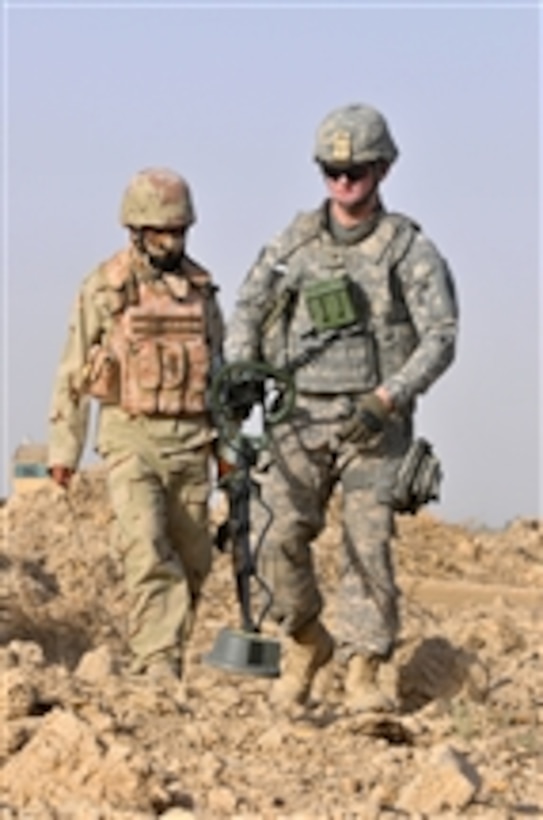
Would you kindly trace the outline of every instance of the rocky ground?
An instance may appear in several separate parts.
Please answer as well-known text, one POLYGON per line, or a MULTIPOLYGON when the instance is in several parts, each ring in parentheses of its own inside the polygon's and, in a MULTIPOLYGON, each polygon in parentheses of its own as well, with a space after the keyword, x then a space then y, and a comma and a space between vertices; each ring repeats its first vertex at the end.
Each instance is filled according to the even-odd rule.
MULTIPOLYGON (((203 659, 223 625, 238 626, 229 556, 217 554, 189 654, 185 687, 133 680, 127 673, 124 639, 125 603, 120 569, 107 537, 111 516, 99 471, 80 474, 68 496, 48 486, 28 494, 11 497, 0 509, 0 820, 143 820, 149 818, 296 818, 346 820, 473 817, 488 820, 543 817, 543 645, 542 638, 543 592, 542 521, 516 520, 499 532, 448 525, 426 514, 400 519, 396 549, 399 583, 403 591, 401 645, 390 667, 383 670, 382 685, 398 698, 399 712, 392 717, 347 715, 342 707, 341 669, 335 668, 319 685, 324 700, 313 708, 289 717, 276 713, 269 702, 269 680, 233 675, 205 665, 203 659)), ((331 613, 339 536, 336 510, 332 508, 327 527, 316 546, 316 558, 329 606, 325 618, 331 613)))

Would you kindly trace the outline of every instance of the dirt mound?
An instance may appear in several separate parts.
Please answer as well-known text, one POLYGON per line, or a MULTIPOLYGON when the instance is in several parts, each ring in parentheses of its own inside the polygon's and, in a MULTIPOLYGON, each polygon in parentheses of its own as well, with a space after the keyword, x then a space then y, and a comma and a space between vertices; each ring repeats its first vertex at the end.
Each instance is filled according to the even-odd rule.
MULTIPOLYGON (((453 526, 426 514, 400 519, 396 547, 399 585, 403 591, 401 644, 392 664, 383 670, 383 687, 397 698, 400 708, 394 717, 348 716, 342 706, 342 670, 335 666, 319 685, 326 698, 314 708, 288 718, 272 710, 268 680, 226 674, 203 663, 221 627, 238 625, 229 556, 217 554, 190 649, 185 686, 136 680, 127 673, 125 635, 126 606, 121 574, 112 541, 116 536, 101 472, 91 471, 78 475, 68 496, 50 486, 10 500, 0 509, 0 721, 0 817, 45 820, 133 820, 147 818, 372 818, 452 818, 461 816, 492 820, 543 815, 541 617, 543 613, 542 522, 519 519, 497 532, 453 526)), ((341 542, 336 498, 327 527, 314 549, 327 600, 326 619, 333 614, 336 561, 341 542)))

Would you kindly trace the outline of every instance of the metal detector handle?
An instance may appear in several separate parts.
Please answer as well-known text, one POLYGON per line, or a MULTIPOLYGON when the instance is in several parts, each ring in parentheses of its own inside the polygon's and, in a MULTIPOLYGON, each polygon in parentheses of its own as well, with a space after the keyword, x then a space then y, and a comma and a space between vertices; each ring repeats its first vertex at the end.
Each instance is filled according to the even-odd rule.
POLYGON ((277 407, 273 409, 267 408, 263 400, 264 426, 273 426, 285 420, 293 411, 295 399, 295 388, 293 376, 287 371, 276 368, 264 362, 250 361, 238 361, 223 365, 218 371, 212 382, 211 391, 211 406, 214 417, 220 421, 227 418, 227 410, 223 403, 223 396, 225 389, 233 384, 239 384, 244 382, 260 384, 264 386, 267 380, 273 380, 280 393, 280 400, 277 407))

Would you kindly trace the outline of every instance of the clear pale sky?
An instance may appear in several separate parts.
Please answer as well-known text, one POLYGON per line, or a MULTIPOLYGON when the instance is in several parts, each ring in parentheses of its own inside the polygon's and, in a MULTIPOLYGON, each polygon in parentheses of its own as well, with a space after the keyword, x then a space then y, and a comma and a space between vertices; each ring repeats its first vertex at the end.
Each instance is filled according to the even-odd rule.
POLYGON ((216 274, 227 318, 231 313, 237 288, 262 245, 300 210, 314 208, 325 195, 311 158, 315 128, 332 107, 356 101, 372 104, 385 113, 402 155, 382 187, 385 204, 416 219, 448 259, 456 280, 462 312, 457 361, 420 403, 416 432, 431 438, 445 465, 443 501, 430 509, 449 520, 500 526, 516 516, 541 516, 541 389, 539 313, 543 305, 540 288, 540 63, 541 12, 535 3, 331 4, 174 4, 8 3, 3 8, 2 239, 2 495, 9 486, 9 457, 24 435, 44 441, 52 381, 67 330, 68 313, 82 277, 126 242, 117 220, 120 197, 131 174, 148 165, 169 165, 184 174, 192 185, 199 219, 189 238, 189 252, 216 274))

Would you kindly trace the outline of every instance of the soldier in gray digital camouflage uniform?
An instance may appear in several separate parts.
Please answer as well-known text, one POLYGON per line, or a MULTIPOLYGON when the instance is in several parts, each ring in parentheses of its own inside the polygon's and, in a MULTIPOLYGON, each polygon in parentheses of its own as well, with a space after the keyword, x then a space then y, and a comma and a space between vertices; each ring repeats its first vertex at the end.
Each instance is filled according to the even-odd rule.
POLYGON ((182 657, 204 581, 211 567, 211 546, 208 529, 209 460, 215 437, 208 408, 208 382, 222 358, 223 321, 211 275, 185 254, 187 234, 196 217, 187 181, 170 169, 151 168, 138 173, 127 186, 121 205, 121 222, 129 231, 129 245, 101 264, 84 279, 72 311, 68 336, 56 377, 49 416, 49 469, 52 479, 66 489, 80 460, 87 433, 90 398, 94 397, 101 404, 96 447, 106 462, 108 489, 120 531, 126 587, 130 603, 128 636, 133 658, 133 672, 161 676, 182 675, 182 657))
POLYGON ((418 225, 402 214, 386 211, 378 187, 399 154, 383 115, 367 105, 352 105, 330 112, 317 130, 314 158, 324 179, 328 197, 316 211, 301 214, 262 251, 243 283, 226 335, 225 352, 227 361, 262 360, 294 372, 298 403, 291 419, 273 429, 269 464, 263 464, 259 476, 263 500, 273 509, 274 517, 263 546, 261 571, 274 593, 273 615, 292 639, 292 652, 274 695, 280 703, 306 703, 317 671, 333 658, 334 640, 319 618, 323 604, 314 572, 311 543, 323 528, 326 505, 337 482, 342 487, 343 555, 336 632, 339 657, 346 661, 345 702, 349 709, 385 711, 393 706, 378 686, 379 665, 392 657, 399 626, 397 598, 390 544, 394 531, 393 491, 398 468, 412 444, 415 403, 454 360, 458 313, 452 279, 446 262, 418 225))

